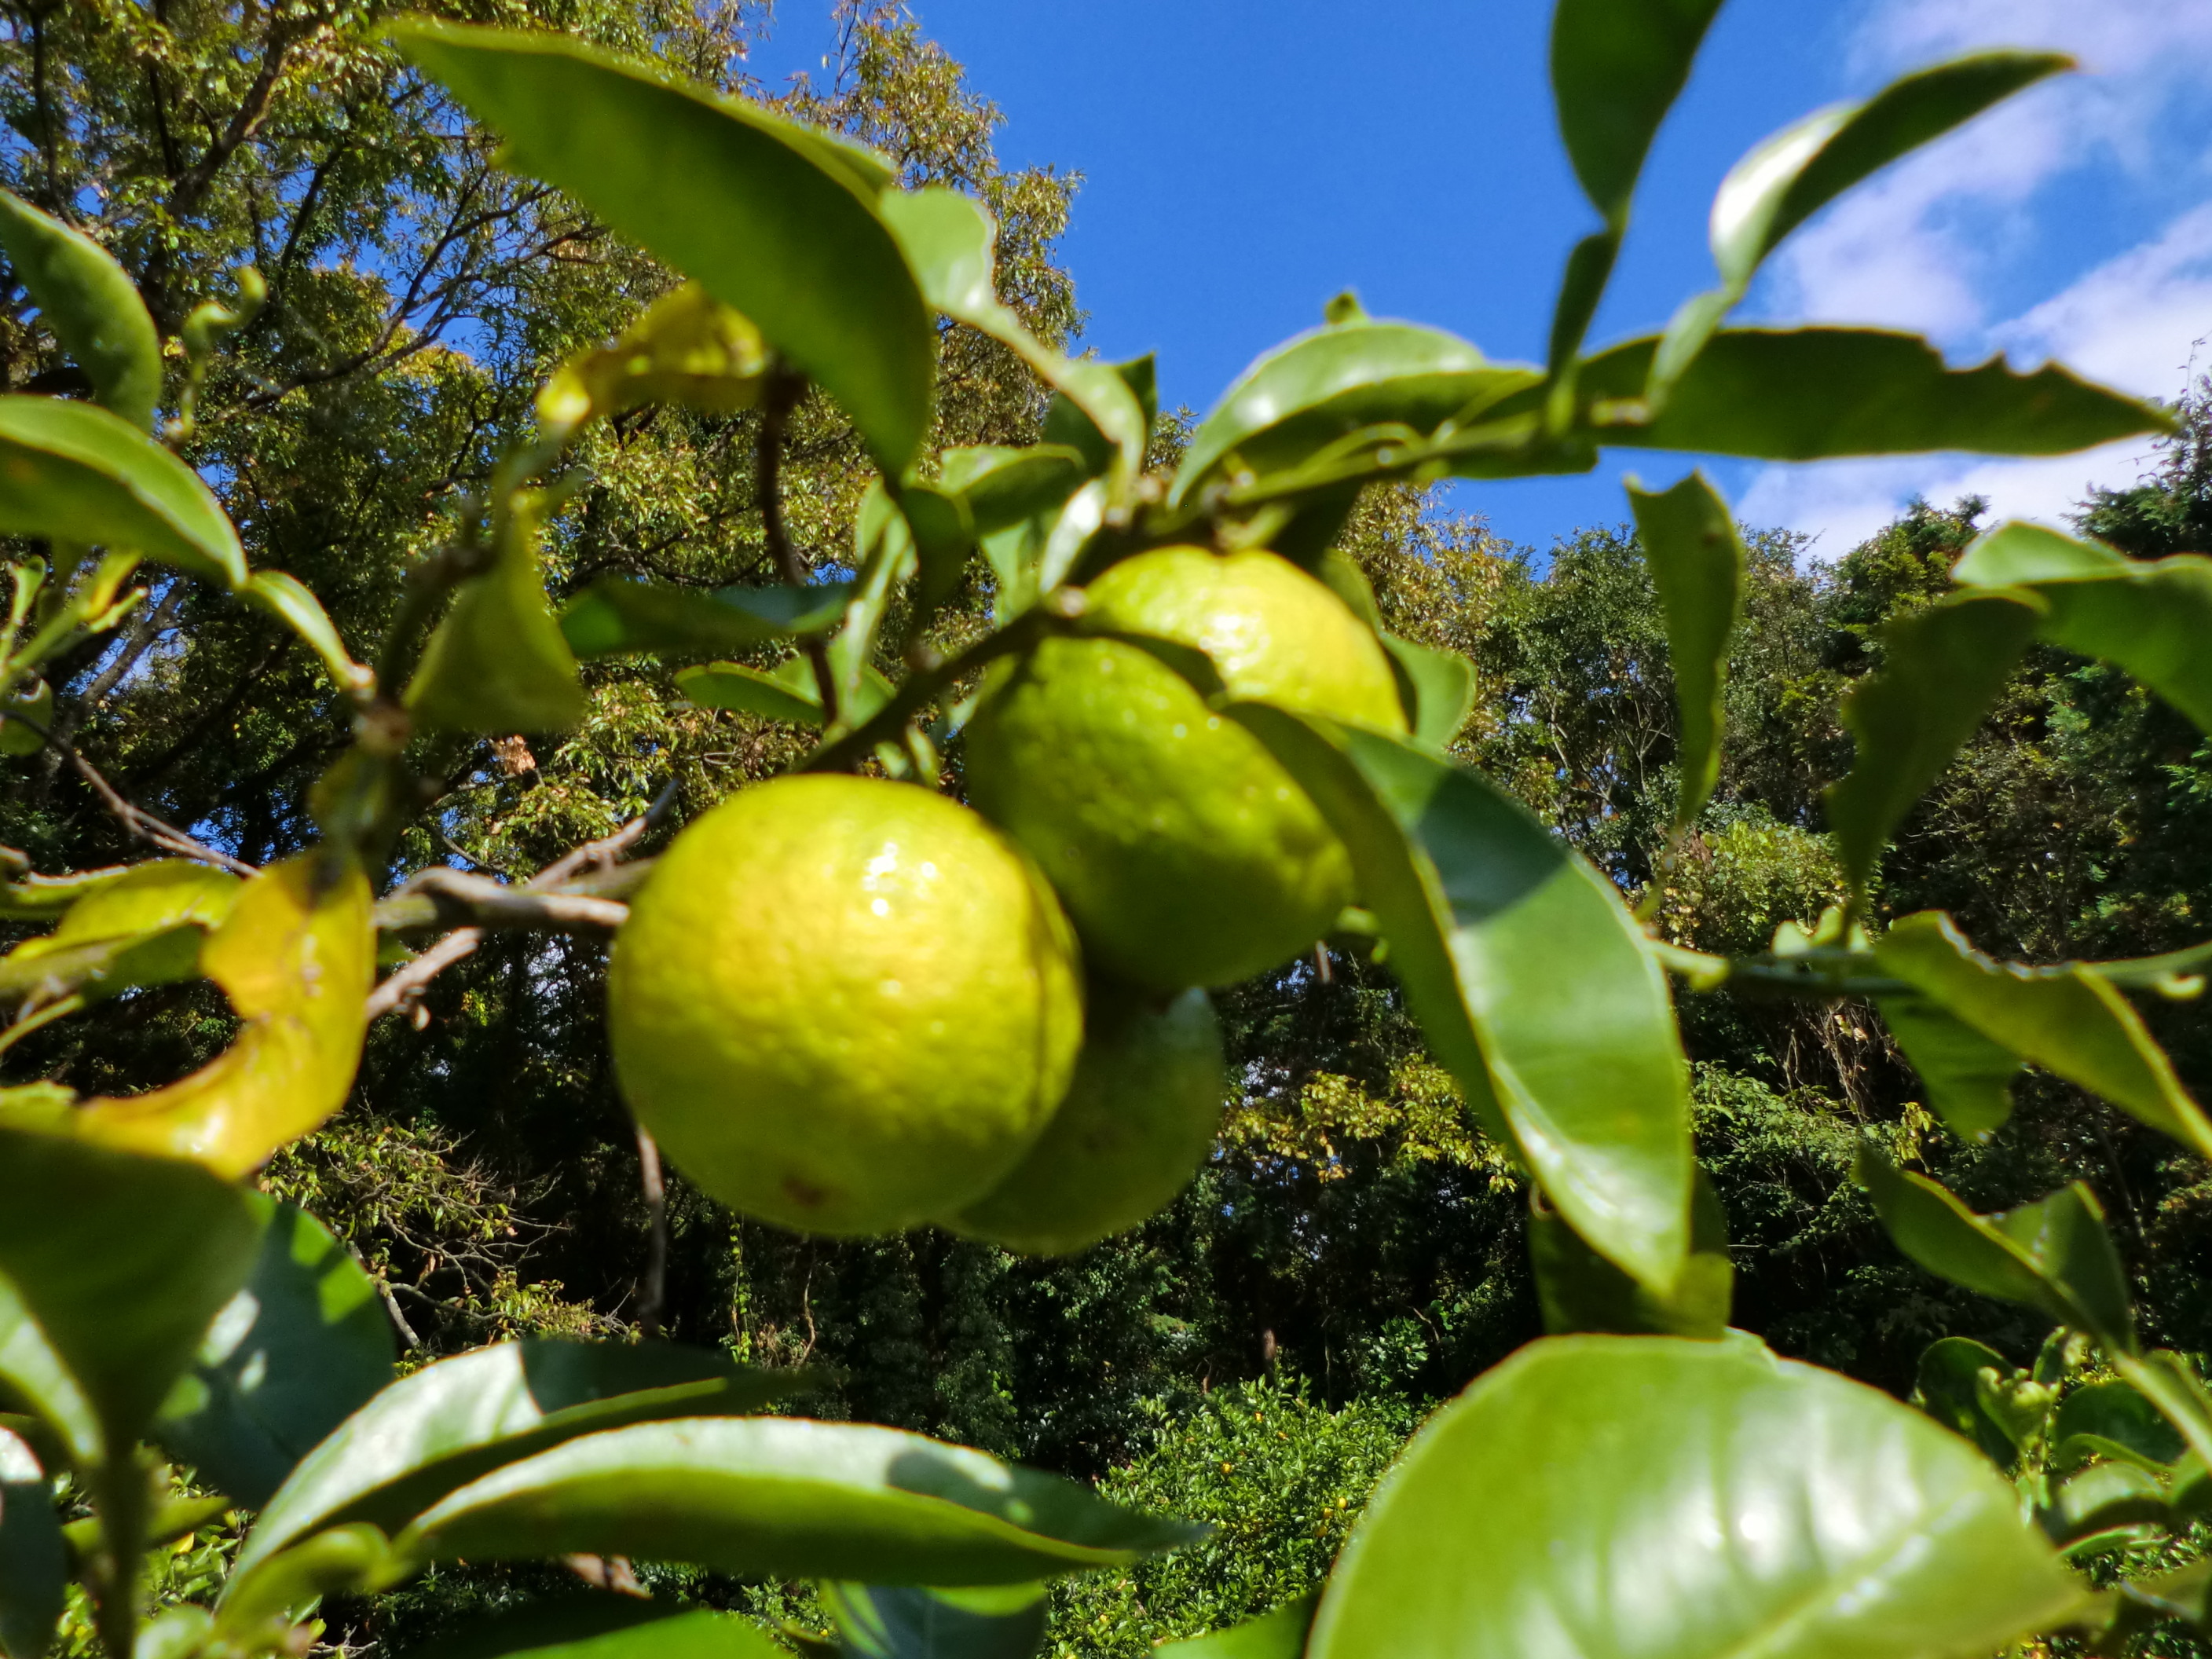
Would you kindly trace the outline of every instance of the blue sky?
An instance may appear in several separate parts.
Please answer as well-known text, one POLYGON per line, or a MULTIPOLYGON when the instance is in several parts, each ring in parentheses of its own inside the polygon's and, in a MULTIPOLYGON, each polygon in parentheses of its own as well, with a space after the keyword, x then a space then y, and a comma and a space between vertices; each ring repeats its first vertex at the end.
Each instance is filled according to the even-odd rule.
MULTIPOLYGON (((1111 358, 1157 350, 1164 400, 1205 410, 1256 353, 1314 323, 1331 294, 1355 288, 1370 310, 1452 328, 1498 357, 1538 356, 1559 259, 1592 221, 1569 175, 1548 112, 1543 0, 1328 6, 1314 0, 911 0, 910 11, 1005 111, 1001 157, 1085 174, 1065 252, 1091 322, 1086 341, 1111 358)), ((2056 46, 2080 56, 2086 72, 2038 90, 1901 166, 1802 230, 1770 265, 1745 314, 1770 319, 1875 322, 1925 330, 1961 363, 2002 350, 2023 367, 2051 356, 2140 393, 2173 396, 2212 324, 2212 0, 1730 0, 1649 168, 1625 260, 1594 339, 1659 327, 1681 297, 1711 283, 1704 217, 1719 177, 1758 138, 1821 104, 1869 93, 1902 69, 1987 44, 2056 46)), ((1953 456, 1788 467, 1720 462, 1712 470, 1748 522, 1816 532, 1815 556, 1840 554, 1918 491, 1944 501, 1969 489, 1991 497, 1999 513, 2054 520, 2092 483, 2131 483, 2144 467, 2142 445, 2023 463, 1953 456)), ((1579 478, 1462 487, 1455 505, 1486 514, 1501 534, 1540 547, 1575 526, 1623 519, 1622 473, 1669 482, 1688 461, 1646 454, 1579 478)), ((777 38, 754 65, 769 80, 817 62, 831 39, 819 12, 785 0, 777 38)))

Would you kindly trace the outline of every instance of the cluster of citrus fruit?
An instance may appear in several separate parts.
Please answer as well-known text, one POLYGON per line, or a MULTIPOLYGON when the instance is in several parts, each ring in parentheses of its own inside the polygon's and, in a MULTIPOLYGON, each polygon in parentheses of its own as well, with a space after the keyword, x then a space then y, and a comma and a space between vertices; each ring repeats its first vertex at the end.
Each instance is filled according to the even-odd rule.
POLYGON ((617 940, 610 972, 610 1034, 621 1085, 640 1119, 690 1179, 743 1212, 801 1231, 858 1236, 931 1222, 1029 1253, 1064 1253, 1139 1223, 1172 1200, 1212 1145, 1226 1090, 1219 1032, 1203 988, 1237 982, 1297 954, 1326 933, 1353 894, 1348 855, 1310 800, 1261 744, 1149 651, 1109 634, 1150 635, 1205 653, 1228 692, 1399 732, 1406 725, 1389 662, 1374 633, 1322 582, 1273 553, 1170 547, 1123 560, 1086 589, 1086 635, 1049 638, 992 687, 966 732, 967 808, 925 788, 836 775, 792 775, 744 790, 687 827, 663 859, 617 940))

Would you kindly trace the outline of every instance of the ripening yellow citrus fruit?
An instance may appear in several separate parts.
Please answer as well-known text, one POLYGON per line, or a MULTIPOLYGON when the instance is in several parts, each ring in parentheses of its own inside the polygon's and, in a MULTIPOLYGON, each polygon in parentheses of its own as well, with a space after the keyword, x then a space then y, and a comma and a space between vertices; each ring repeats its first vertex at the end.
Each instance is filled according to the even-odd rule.
MULTIPOLYGON (((966 770, 970 799, 1034 855, 1073 916, 1089 959, 1124 977, 1162 988, 1231 984, 1284 961, 1322 936, 1352 896, 1349 857, 1316 807, 1255 738, 1209 708, 1186 680, 1137 646, 1105 639, 1056 639, 1045 641, 986 698, 968 729, 966 770)), ((1229 692, 1394 732, 1407 729, 1394 675, 1376 636, 1321 582, 1273 553, 1174 547, 1147 551, 1114 565, 1087 588, 1087 619, 1104 628, 1160 636, 1205 652, 1229 692)))
POLYGON ((639 1119, 687 1177, 737 1210, 798 1231, 850 1235, 890 1232, 957 1207, 989 1190, 1025 1154, 1064 1094, 1082 1035, 1082 988, 1073 939, 1055 898, 1026 860, 978 816, 922 787, 843 776, 787 776, 742 792, 690 825, 662 859, 617 938, 609 969, 609 1033, 620 1085, 639 1119))
POLYGON ((1201 989, 1160 996, 1092 981, 1086 998, 1086 1036, 1066 1095, 1034 1147, 993 1191, 944 1222, 950 1230, 1029 1255, 1066 1255, 1141 1223, 1165 1206, 1188 1182, 1215 1139, 1226 1091, 1220 1033, 1211 1005, 1201 989))

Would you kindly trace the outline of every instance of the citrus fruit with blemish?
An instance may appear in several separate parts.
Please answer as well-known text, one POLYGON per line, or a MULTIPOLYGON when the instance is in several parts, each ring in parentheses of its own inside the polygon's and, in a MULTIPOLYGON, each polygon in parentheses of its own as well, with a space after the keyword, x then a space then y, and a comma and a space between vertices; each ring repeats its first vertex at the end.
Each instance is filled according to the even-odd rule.
POLYGON ((1168 1205, 1190 1180, 1216 1138, 1227 1086, 1218 1024, 1205 991, 1153 994, 1093 980, 1086 994, 1086 1036, 1066 1096, 1036 1143, 993 1191, 943 1222, 949 1230, 1030 1255, 1065 1255, 1138 1225, 1168 1205))
MULTIPOLYGON (((970 800, 1032 854, 1065 902, 1092 961, 1121 976, 1161 988, 1231 984, 1283 962, 1321 938, 1353 896, 1349 855, 1311 801, 1255 736, 1212 708, 1186 679, 1138 645, 1098 637, 1047 639, 991 690, 967 729, 966 775, 970 800)), ((1377 636, 1320 581, 1273 553, 1173 547, 1146 551, 1112 566, 1086 588, 1085 629, 1160 637, 1206 653, 1228 693, 1396 732, 1407 728, 1395 677, 1377 636)))
POLYGON ((1054 895, 1021 853, 975 812, 921 787, 843 775, 784 777, 741 792, 687 827, 660 860, 616 939, 609 969, 609 1034, 620 1086, 639 1119, 688 1179, 739 1212, 799 1231, 848 1236, 896 1231, 985 1194, 1025 1154, 1063 1096, 1082 1036, 1082 981, 1073 934, 1054 895))

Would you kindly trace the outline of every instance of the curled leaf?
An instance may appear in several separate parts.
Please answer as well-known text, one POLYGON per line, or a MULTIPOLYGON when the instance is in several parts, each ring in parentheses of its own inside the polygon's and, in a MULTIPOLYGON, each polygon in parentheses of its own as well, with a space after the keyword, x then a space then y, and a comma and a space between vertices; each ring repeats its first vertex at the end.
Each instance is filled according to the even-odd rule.
POLYGON ((611 344, 580 354, 562 365, 537 395, 536 413, 542 436, 549 442, 562 443, 586 422, 647 404, 673 403, 715 412, 732 412, 755 403, 769 362, 769 350, 757 327, 742 313, 716 300, 697 283, 686 283, 656 301, 611 344))

